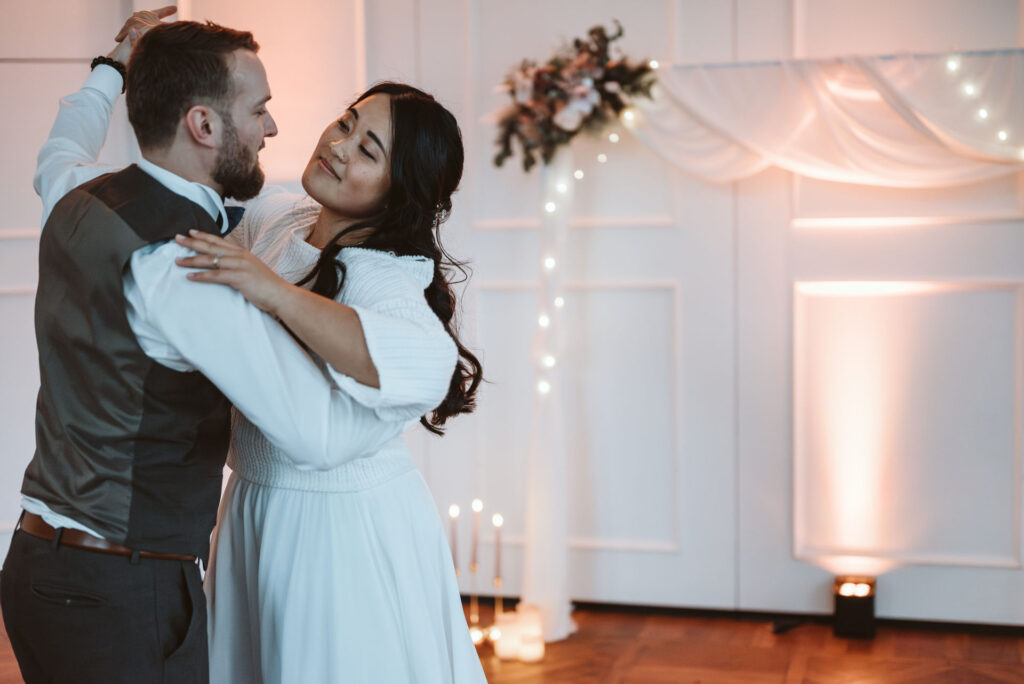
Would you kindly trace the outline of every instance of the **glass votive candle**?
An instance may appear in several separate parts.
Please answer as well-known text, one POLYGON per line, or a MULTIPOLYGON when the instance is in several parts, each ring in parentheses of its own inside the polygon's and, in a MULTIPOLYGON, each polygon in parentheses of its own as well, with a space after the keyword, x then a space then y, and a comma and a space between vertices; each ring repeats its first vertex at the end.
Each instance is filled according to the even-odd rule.
POLYGON ((531 663, 538 662, 543 659, 545 651, 545 644, 542 636, 535 634, 523 634, 520 641, 518 659, 522 662, 531 663))
POLYGON ((515 613, 503 613, 496 616, 496 621, 494 627, 498 634, 497 638, 493 642, 495 653, 500 660, 516 660, 519 656, 521 641, 521 632, 518 617, 515 613))
POLYGON ((520 633, 519 660, 523 662, 538 662, 544 657, 545 645, 543 635, 543 618, 539 606, 527 604, 518 604, 517 611, 520 633))

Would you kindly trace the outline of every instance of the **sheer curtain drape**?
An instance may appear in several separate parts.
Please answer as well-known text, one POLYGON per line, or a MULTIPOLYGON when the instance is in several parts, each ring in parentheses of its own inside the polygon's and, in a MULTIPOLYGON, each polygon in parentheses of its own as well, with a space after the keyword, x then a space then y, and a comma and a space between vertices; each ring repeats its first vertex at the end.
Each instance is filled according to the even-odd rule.
POLYGON ((832 181, 907 188, 937 187, 971 183, 1019 171, 1024 167, 1024 50, 1013 50, 956 54, 842 58, 731 65, 678 66, 660 69, 654 99, 635 101, 635 119, 625 121, 637 136, 673 165, 708 181, 725 182, 748 177, 772 165, 810 177, 832 181))

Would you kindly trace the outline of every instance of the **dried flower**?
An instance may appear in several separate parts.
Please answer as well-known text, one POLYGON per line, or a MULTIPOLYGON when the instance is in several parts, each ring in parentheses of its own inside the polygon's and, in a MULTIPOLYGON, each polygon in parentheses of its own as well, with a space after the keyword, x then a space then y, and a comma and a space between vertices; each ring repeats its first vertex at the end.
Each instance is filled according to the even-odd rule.
POLYGON ((601 25, 590 29, 585 39, 576 38, 571 45, 558 49, 545 65, 526 60, 510 72, 504 83, 504 89, 511 97, 512 105, 498 112, 499 135, 497 142, 499 149, 494 159, 495 165, 500 166, 513 154, 513 140, 517 140, 523 155, 523 169, 529 171, 535 163, 538 149, 542 161, 547 164, 553 157, 558 146, 568 144, 577 133, 586 128, 598 128, 624 109, 633 95, 649 97, 655 79, 648 60, 633 62, 624 58, 610 60, 609 46, 624 35, 621 25, 616 21, 616 32, 610 36, 601 25))

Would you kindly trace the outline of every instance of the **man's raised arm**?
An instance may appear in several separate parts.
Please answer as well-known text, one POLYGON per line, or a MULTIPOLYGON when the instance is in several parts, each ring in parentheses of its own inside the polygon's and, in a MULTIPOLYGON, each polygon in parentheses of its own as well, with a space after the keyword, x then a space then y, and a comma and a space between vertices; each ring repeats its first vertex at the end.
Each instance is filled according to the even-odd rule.
MULTIPOLYGON (((45 223, 55 204, 73 188, 100 175, 118 169, 96 162, 108 132, 113 107, 123 88, 123 78, 115 68, 101 64, 95 68, 79 91, 61 99, 57 117, 47 140, 41 148, 33 181, 33 187, 42 200, 43 208, 41 224, 45 223)), ((149 28, 176 11, 175 7, 169 6, 150 12, 136 13, 127 21, 115 38, 119 43, 106 57, 127 65, 135 41, 149 28)))

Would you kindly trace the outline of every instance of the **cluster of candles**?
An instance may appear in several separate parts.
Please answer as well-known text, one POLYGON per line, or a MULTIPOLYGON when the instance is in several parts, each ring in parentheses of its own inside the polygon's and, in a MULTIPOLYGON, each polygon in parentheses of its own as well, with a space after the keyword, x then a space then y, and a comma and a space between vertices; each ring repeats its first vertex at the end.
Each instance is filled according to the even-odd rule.
MULTIPOLYGON (((498 657, 504 660, 517 659, 524 662, 536 662, 542 659, 544 654, 544 645, 541 614, 536 606, 519 605, 514 612, 504 612, 500 590, 502 585, 501 562, 501 530, 504 523, 503 516, 496 512, 492 517, 495 556, 493 585, 495 590, 495 623, 490 626, 480 626, 477 583, 479 540, 483 502, 479 499, 474 499, 471 506, 473 513, 473 528, 469 567, 470 571, 470 612, 469 619, 470 635, 477 646, 487 641, 492 644, 498 657)), ((451 553, 457 576, 459 572, 457 548, 458 525, 461 509, 456 503, 449 506, 451 553)))

